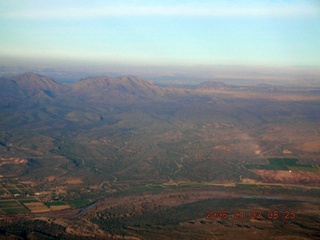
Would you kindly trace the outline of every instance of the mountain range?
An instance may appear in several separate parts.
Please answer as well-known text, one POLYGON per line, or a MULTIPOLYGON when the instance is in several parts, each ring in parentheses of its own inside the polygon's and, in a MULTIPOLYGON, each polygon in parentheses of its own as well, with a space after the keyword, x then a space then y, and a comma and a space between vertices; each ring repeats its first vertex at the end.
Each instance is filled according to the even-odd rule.
POLYGON ((31 72, 27 72, 18 76, 7 78, 0 78, 1 89, 0 90, 0 104, 2 105, 15 104, 27 101, 39 101, 40 99, 50 101, 57 99, 62 99, 71 97, 75 97, 80 99, 91 100, 115 101, 120 98, 123 101, 132 101, 141 99, 145 99, 157 97, 163 97, 170 94, 169 90, 156 86, 153 84, 133 76, 126 76, 114 78, 110 78, 105 76, 94 76, 85 78, 73 84, 68 85, 59 83, 48 77, 31 72))

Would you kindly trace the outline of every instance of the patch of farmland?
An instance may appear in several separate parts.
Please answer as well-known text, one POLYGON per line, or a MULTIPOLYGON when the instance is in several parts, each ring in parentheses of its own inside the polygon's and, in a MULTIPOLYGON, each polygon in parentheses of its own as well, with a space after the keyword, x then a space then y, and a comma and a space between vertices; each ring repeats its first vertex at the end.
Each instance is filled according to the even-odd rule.
POLYGON ((49 207, 53 206, 57 206, 68 205, 63 202, 55 201, 51 201, 53 202, 45 202, 44 204, 49 207))
POLYGON ((31 197, 27 198, 17 199, 18 201, 22 203, 26 203, 39 202, 39 200, 33 197, 31 197))
POLYGON ((264 170, 256 169, 252 171, 254 172, 264 179, 264 182, 273 183, 295 184, 320 184, 320 174, 312 172, 292 171, 284 171, 268 170, 264 170))
POLYGON ((51 208, 50 209, 54 211, 66 209, 70 208, 70 206, 68 205, 53 205, 49 207, 51 208))
POLYGON ((22 206, 18 201, 14 200, 0 200, 0 205, 1 213, 3 212, 5 214, 17 214, 28 213, 29 211, 22 206))
POLYGON ((68 201, 68 204, 75 208, 84 206, 90 203, 90 200, 88 199, 76 199, 78 200, 74 200, 68 201))
POLYGON ((251 170, 255 169, 260 170, 269 170, 290 171, 288 170, 294 171, 292 170, 302 171, 315 172, 319 169, 311 165, 306 165, 298 164, 296 163, 300 160, 299 159, 291 158, 268 158, 268 164, 251 164, 245 165, 246 168, 251 170))
POLYGON ((30 212, 25 208, 23 207, 15 207, 13 208, 1 208, 2 211, 6 214, 25 214, 30 212))
POLYGON ((23 203, 32 213, 36 213, 45 212, 51 211, 50 208, 49 208, 41 202, 32 202, 30 203, 23 203))
POLYGON ((19 189, 13 188, 7 188, 7 189, 12 195, 17 194, 21 194, 21 191, 17 190, 19 189))
POLYGON ((21 206, 20 203, 15 200, 11 199, 7 200, 0 200, 0 208, 8 206, 11 207, 11 206, 15 207, 15 205, 21 206))

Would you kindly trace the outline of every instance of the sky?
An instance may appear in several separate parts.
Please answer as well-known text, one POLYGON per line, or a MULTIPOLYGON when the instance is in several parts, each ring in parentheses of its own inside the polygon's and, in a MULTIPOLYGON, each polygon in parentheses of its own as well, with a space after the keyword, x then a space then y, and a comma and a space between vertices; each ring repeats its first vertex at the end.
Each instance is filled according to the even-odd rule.
POLYGON ((14 0, 8 1, 0 0, 0 56, 1 64, 14 61, 41 63, 46 62, 57 62, 69 64, 77 62, 96 64, 101 64, 141 66, 160 66, 237 65, 300 66, 320 66, 320 0, 288 0, 250 1, 235 0, 223 1, 194 0, 128 1, 118 0, 92 1, 56 0, 14 0))

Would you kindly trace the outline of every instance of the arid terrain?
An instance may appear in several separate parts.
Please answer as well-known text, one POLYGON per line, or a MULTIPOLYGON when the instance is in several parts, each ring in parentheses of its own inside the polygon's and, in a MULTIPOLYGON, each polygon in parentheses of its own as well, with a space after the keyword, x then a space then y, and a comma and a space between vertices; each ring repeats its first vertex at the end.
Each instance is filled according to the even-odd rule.
POLYGON ((191 87, 159 86, 132 76, 112 78, 103 76, 86 78, 72 84, 61 84, 47 77, 32 73, 27 73, 10 78, 1 77, 0 102, 0 239, 214 239, 320 239, 320 96, 318 87, 285 85, 269 86, 235 85, 209 81, 191 87))

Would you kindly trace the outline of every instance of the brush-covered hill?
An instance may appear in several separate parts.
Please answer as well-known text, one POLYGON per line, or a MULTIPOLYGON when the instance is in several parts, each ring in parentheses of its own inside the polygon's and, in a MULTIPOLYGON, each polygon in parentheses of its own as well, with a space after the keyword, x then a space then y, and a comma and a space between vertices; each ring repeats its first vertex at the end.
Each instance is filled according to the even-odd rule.
POLYGON ((139 100, 146 100, 162 98, 165 96, 170 95, 170 90, 159 87, 149 82, 133 76, 125 76, 113 78, 105 76, 93 76, 82 79, 74 84, 68 85, 60 84, 49 77, 30 72, 27 72, 20 75, 9 78, 0 77, 0 83, 1 87, 0 92, 0 104, 5 105, 11 103, 33 102, 58 100, 62 100, 66 102, 71 101, 71 102, 80 100, 107 103, 118 103, 139 100))
POLYGON ((9 78, 1 77, 0 80, 0 106, 10 106, 13 104, 17 104, 19 105, 24 104, 28 104, 38 102, 49 101, 55 99, 58 95, 62 94, 65 87, 48 77, 29 72, 20 75, 9 78))

